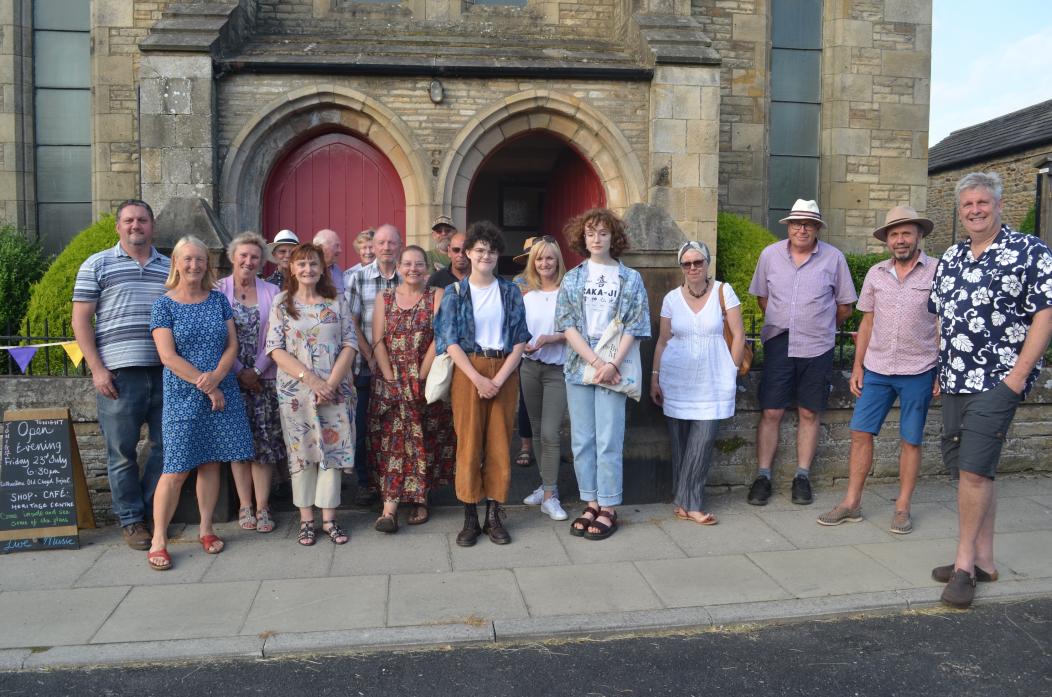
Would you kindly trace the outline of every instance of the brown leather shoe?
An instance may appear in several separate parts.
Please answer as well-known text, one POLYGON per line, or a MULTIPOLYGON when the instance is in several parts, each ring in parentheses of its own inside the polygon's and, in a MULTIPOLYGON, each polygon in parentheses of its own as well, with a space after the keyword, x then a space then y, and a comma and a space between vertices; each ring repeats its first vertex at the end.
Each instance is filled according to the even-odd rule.
POLYGON ((151 545, 152 537, 145 523, 140 521, 122 527, 122 535, 124 540, 129 547, 135 550, 142 551, 148 551, 151 545))
POLYGON ((503 509, 500 504, 491 500, 487 500, 486 521, 483 527, 483 531, 487 534, 493 543, 502 545, 511 543, 511 539, 510 535, 504 527, 501 518, 503 513, 503 509))
MULTIPOLYGON (((933 568, 931 575, 932 579, 940 583, 945 583, 949 582, 953 575, 954 569, 954 563, 933 568)), ((977 566, 974 567, 975 576, 975 580, 980 583, 996 582, 999 577, 998 571, 988 572, 977 566)))
POLYGON ((478 537, 482 534, 482 530, 479 524, 476 504, 465 504, 465 518, 463 527, 456 537, 456 545, 463 547, 475 546, 478 537))
POLYGON ((976 580, 966 572, 959 569, 955 569, 941 596, 941 601, 945 604, 958 609, 968 609, 974 599, 976 580))

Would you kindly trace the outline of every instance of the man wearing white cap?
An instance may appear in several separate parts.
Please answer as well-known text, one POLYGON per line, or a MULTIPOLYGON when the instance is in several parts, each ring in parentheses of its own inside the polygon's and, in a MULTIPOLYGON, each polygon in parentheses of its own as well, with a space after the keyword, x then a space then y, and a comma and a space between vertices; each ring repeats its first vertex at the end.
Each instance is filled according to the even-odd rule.
POLYGON ((857 298, 846 259, 835 247, 818 240, 818 232, 825 224, 815 201, 798 199, 787 217, 779 222, 788 224, 788 239, 771 244, 761 252, 749 290, 756 297, 765 317, 761 335, 764 348, 764 364, 759 390, 759 402, 762 412, 757 435, 758 473, 746 499, 752 505, 766 505, 771 494, 771 468, 777 450, 780 423, 786 409, 795 402, 798 411, 797 466, 792 485, 792 502, 805 505, 813 502, 809 473, 817 447, 820 414, 825 410, 831 386, 836 328, 852 313, 852 306, 857 298))
POLYGON ((298 237, 292 230, 284 229, 275 234, 274 240, 267 246, 268 255, 271 262, 275 264, 275 270, 264 280, 275 285, 279 288, 283 288, 286 273, 288 269, 288 259, 293 248, 300 244, 298 237))
POLYGON ((933 223, 908 206, 896 206, 887 213, 885 224, 872 232, 875 237, 886 245, 893 258, 875 264, 867 273, 857 306, 864 314, 857 333, 855 359, 849 387, 857 399, 851 423, 850 471, 848 487, 842 502, 816 519, 818 524, 828 526, 862 521, 861 502, 863 486, 873 462, 874 440, 897 398, 900 406, 899 427, 901 439, 899 462, 900 486, 889 531, 898 534, 908 534, 913 528, 909 507, 920 467, 924 428, 930 402, 939 390, 936 365, 938 357, 937 318, 928 308, 928 299, 937 264, 920 249, 920 241, 932 231, 933 223))
POLYGON ((441 215, 434 220, 432 226, 432 233, 433 243, 431 249, 426 252, 429 273, 433 273, 450 265, 451 261, 448 251, 451 238, 457 231, 450 216, 441 215))

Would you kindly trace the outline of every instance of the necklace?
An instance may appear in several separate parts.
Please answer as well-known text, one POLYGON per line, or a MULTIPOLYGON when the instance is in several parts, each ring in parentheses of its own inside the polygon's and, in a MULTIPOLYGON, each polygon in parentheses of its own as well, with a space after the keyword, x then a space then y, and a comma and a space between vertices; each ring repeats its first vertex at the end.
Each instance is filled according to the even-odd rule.
POLYGON ((707 292, 709 288, 710 282, 707 277, 705 286, 700 293, 696 293, 690 288, 689 284, 685 283, 684 286, 688 291, 691 296, 695 298, 702 298, 707 292))

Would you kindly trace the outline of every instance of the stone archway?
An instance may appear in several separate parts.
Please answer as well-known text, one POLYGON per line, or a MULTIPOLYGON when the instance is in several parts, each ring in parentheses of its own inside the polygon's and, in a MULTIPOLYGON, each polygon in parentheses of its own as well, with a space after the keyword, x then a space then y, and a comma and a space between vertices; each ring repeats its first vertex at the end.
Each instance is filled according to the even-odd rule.
POLYGON ((405 196, 406 212, 406 229, 410 231, 427 227, 431 209, 427 173, 410 131, 396 114, 373 98, 355 90, 330 85, 325 87, 312 86, 293 91, 261 108, 245 125, 230 144, 223 165, 219 188, 219 215, 226 229, 233 234, 246 229, 259 230, 262 222, 262 197, 269 172, 291 149, 310 138, 331 131, 348 131, 364 138, 387 157, 401 181, 405 196))
POLYGON ((443 208, 461 229, 466 225, 468 195, 473 179, 486 158, 507 140, 531 131, 548 131, 571 143, 595 170, 605 190, 607 205, 622 216, 630 205, 644 201, 646 189, 642 166, 627 140, 615 125, 582 100, 574 96, 546 90, 530 90, 506 98, 500 103, 472 118, 454 140, 439 170, 437 188, 443 208))

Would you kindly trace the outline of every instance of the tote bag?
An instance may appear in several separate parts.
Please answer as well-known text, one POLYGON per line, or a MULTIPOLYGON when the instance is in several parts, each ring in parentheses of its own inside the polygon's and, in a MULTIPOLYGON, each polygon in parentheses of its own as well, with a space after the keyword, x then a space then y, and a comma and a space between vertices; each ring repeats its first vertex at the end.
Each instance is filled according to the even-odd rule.
MULTIPOLYGON (((633 339, 633 343, 621 364, 620 368, 621 380, 616 384, 599 384, 595 382, 596 369, 589 365, 585 367, 583 377, 585 384, 595 384, 602 388, 624 394, 638 402, 641 398, 642 370, 639 343, 639 339, 633 339)), ((613 361, 618 349, 625 327, 617 316, 609 323, 594 350, 599 358, 608 363, 613 361)))
MULTIPOLYGON (((451 384, 454 367, 453 362, 448 352, 435 356, 426 380, 424 394, 426 402, 430 405, 440 400, 449 401, 451 384)), ((457 295, 461 296, 460 282, 453 284, 457 295)))

